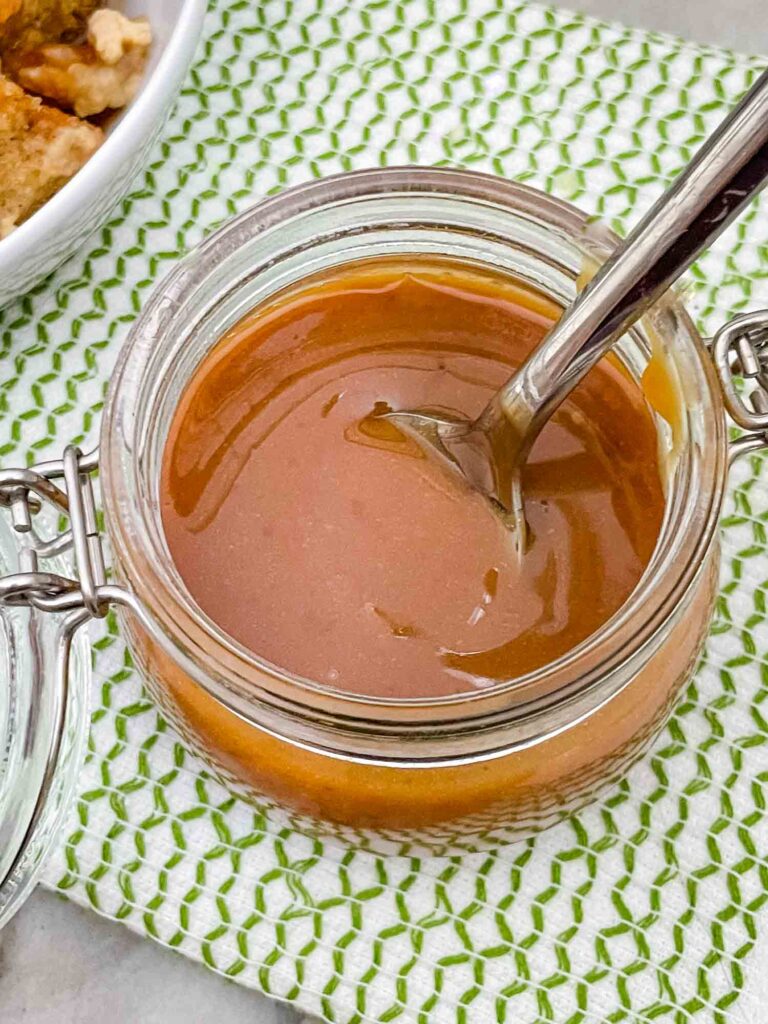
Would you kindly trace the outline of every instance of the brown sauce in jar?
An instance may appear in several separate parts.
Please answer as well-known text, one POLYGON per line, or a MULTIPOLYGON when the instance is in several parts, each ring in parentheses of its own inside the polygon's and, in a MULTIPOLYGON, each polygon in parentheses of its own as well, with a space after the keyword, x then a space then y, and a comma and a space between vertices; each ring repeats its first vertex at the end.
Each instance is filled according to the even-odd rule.
POLYGON ((480 495, 376 413, 427 406, 473 418, 559 315, 558 307, 504 275, 448 261, 399 259, 350 265, 294 287, 251 313, 224 336, 198 368, 176 411, 165 448, 162 479, 162 515, 169 550, 191 596, 212 621, 252 652, 287 672, 338 689, 376 697, 432 697, 492 686, 554 661, 597 630, 627 600, 651 557, 664 511, 654 421, 642 392, 615 361, 602 360, 545 427, 523 472, 523 488, 530 538, 521 562, 509 532, 480 495))

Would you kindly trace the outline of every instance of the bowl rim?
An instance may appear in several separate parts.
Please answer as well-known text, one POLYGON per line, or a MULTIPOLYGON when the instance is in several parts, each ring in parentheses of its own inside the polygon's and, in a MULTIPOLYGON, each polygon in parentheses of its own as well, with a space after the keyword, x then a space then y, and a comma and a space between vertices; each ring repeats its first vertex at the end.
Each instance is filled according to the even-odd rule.
POLYGON ((126 109, 124 114, 96 152, 71 179, 26 220, 0 241, 0 259, 14 261, 24 259, 30 248, 65 227, 70 218, 73 203, 87 205, 89 199, 124 163, 125 155, 151 133, 146 129, 160 119, 189 67, 202 29, 203 18, 207 8, 207 0, 182 0, 179 15, 157 63, 145 81, 139 94, 126 109))

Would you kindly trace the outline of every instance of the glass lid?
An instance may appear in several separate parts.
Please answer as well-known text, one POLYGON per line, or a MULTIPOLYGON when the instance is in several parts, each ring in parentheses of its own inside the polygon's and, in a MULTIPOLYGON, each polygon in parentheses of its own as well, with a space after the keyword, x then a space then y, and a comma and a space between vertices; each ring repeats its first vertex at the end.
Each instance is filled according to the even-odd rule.
MULTIPOLYGON (((32 890, 73 798, 74 787, 82 761, 87 722, 90 662, 85 631, 74 632, 85 617, 81 613, 44 611, 27 604, 0 604, 0 928, 6 923, 32 890)), ((7 509, 0 509, 0 577, 25 570, 24 539, 33 535, 16 532, 7 509)), ((72 576, 72 563, 65 554, 54 554, 45 562, 52 572, 72 576)))

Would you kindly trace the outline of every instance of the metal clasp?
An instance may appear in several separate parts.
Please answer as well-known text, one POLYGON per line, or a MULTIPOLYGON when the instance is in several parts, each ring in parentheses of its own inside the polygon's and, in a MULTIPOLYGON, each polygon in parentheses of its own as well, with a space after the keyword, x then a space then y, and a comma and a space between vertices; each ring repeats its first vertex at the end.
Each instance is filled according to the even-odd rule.
POLYGON ((728 413, 736 424, 747 432, 730 444, 731 461, 746 453, 768 448, 768 309, 739 315, 719 329, 711 344, 711 352, 728 413), (736 382, 737 377, 754 386, 745 392, 738 388, 736 382))
MULTIPOLYGON (((59 761, 65 736, 70 732, 76 750, 84 741, 87 716, 84 712, 74 718, 70 673, 71 646, 75 632, 92 617, 104 618, 111 603, 120 599, 121 588, 108 585, 91 476, 98 466, 97 451, 84 455, 74 446, 67 447, 61 460, 39 464, 29 469, 0 469, 0 507, 8 508, 18 539, 17 571, 0 576, 0 605, 25 606, 30 610, 19 617, 28 621, 31 667, 28 678, 20 680, 11 672, 11 703, 19 701, 13 686, 22 694, 35 724, 27 740, 40 756, 37 762, 28 751, 30 776, 27 783, 33 796, 26 818, 20 818, 0 876, 0 890, 7 891, 15 878, 31 878, 30 858, 35 837, 57 786, 59 761), (34 640, 42 634, 37 612, 62 612, 52 634, 56 641, 53 649, 34 640), (46 569, 46 562, 71 549, 74 553, 74 578, 62 574, 69 564, 59 559, 46 569), (46 517, 40 514, 48 507, 55 513, 56 527, 47 527, 50 536, 44 536, 46 517), (60 529, 61 516, 67 520, 66 528, 60 529)), ((82 692, 78 697, 85 708, 82 692)))
POLYGON ((0 505, 10 509, 15 530, 20 534, 19 571, 0 578, 0 605, 29 605, 45 611, 66 611, 80 609, 96 618, 104 617, 117 589, 108 585, 101 537, 99 533, 91 473, 98 468, 98 451, 82 454, 75 446, 67 446, 61 460, 38 464, 34 468, 0 470, 0 505), (49 538, 41 537, 32 519, 45 505, 49 505, 69 519, 68 528, 49 538), (41 566, 42 561, 71 547, 75 553, 76 579, 46 571, 41 566))

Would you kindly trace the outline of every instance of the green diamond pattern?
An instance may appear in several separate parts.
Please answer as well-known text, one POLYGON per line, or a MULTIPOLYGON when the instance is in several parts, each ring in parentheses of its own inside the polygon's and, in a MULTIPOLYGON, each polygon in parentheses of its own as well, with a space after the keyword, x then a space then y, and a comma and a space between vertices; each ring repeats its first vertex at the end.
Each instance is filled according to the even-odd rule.
MULTIPOLYGON (((724 525, 724 568, 717 618, 699 672, 653 751, 597 805, 531 842, 488 854, 426 859, 404 851, 378 857, 338 841, 312 839, 272 809, 253 810, 211 777, 149 702, 113 621, 93 633, 95 669, 89 751, 76 805, 46 875, 49 886, 221 972, 336 1023, 487 1024, 765 1021, 768 906, 768 544, 768 488, 758 457, 737 466, 724 525)), ((147 169, 104 228, 48 281, 1 312, 0 453, 5 464, 49 457, 67 441, 94 442, 105 390, 121 341, 150 291, 179 256, 217 224, 268 193, 308 178, 359 167, 410 162, 460 165, 523 180, 563 195, 625 232, 759 71, 760 61, 508 0, 213 0, 196 64, 147 169)), ((734 311, 768 305, 768 207, 762 201, 703 258, 691 274, 691 305, 709 332, 734 311)))

